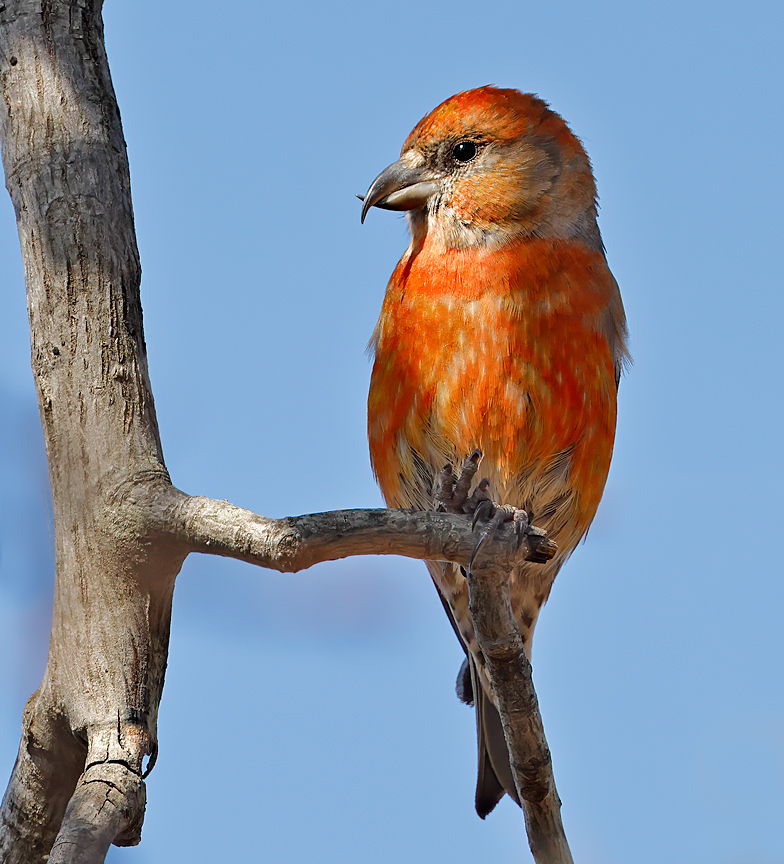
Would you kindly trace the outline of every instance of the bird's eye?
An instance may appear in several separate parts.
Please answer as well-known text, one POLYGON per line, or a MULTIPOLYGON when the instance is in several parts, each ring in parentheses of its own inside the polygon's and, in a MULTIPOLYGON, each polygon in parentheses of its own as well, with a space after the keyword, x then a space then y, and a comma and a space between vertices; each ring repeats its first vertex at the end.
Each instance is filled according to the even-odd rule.
POLYGON ((455 146, 452 152, 453 157, 459 162, 463 163, 467 163, 474 159, 477 153, 477 149, 475 143, 471 141, 460 141, 455 146))

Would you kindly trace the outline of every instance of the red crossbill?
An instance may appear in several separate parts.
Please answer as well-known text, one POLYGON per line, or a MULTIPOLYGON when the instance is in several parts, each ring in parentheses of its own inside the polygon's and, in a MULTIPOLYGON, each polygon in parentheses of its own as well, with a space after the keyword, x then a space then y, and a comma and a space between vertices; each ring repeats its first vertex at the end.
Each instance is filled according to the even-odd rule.
MULTIPOLYGON (((363 218, 371 206, 407 211, 412 241, 391 277, 371 344, 375 357, 369 395, 369 441, 373 469, 388 506, 431 509, 436 505, 439 474, 445 464, 460 466, 476 447, 484 453, 480 476, 489 478, 495 502, 520 508, 559 545, 557 555, 547 564, 523 563, 510 576, 511 600, 529 658, 534 625, 560 568, 589 529, 600 501, 609 469, 615 432, 617 384, 627 356, 625 316, 617 283, 609 270, 597 221, 596 189, 588 155, 562 118, 534 95, 485 86, 450 98, 420 121, 405 141, 399 159, 376 177, 364 199, 363 218)), ((433 561, 427 566, 468 658, 458 679, 458 693, 476 704, 479 754, 476 810, 484 818, 506 792, 518 800, 501 724, 470 616, 465 578, 456 565, 433 561)))

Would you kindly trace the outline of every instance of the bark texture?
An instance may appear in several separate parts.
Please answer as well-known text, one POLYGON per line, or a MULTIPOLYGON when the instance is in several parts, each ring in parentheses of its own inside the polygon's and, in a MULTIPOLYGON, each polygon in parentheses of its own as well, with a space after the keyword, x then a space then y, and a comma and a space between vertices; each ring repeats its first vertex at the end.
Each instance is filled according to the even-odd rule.
MULTIPOLYGON (((46 445, 54 507, 57 574, 49 655, 43 681, 26 706, 18 757, 0 809, 0 862, 102 862, 110 845, 139 843, 145 800, 145 782, 157 754, 157 720, 166 663, 174 580, 190 551, 226 555, 287 572, 354 554, 396 554, 468 564, 480 534, 464 516, 383 510, 347 511, 272 521, 224 502, 187 496, 172 486, 164 464, 147 369, 139 292, 140 268, 134 230, 126 149, 104 49, 100 0, 8 0, 0 5, 0 125, 6 182, 16 213, 27 287, 33 367, 46 445)), ((508 695, 500 700, 523 800, 545 804, 550 821, 556 797, 535 698, 516 684, 515 661, 531 679, 521 645, 490 630, 487 646, 493 678, 508 695)), ((522 556, 537 561, 552 555, 555 547, 533 528, 521 543, 512 526, 499 529, 482 547, 482 560, 492 562, 491 570, 480 570, 474 593, 477 608, 505 603, 503 574, 522 556), (502 575, 482 582, 486 571, 502 575)), ((572 860, 537 856, 542 863, 572 860)))
MULTIPOLYGON (((7 862, 41 860, 51 849, 74 789, 111 789, 114 768, 121 764, 141 782, 142 760, 155 750, 157 712, 165 668, 173 583, 187 550, 147 524, 145 503, 168 487, 147 372, 139 297, 140 267, 135 238, 125 144, 105 53, 99 3, 15 0, 0 6, 0 84, 3 98, 1 124, 6 183, 16 212, 27 287, 33 367, 48 458, 54 507, 57 575, 49 656, 43 683, 28 703, 19 755, 3 807, 0 858, 7 862), (88 788, 80 778, 86 766, 92 773, 88 788)), ((84 807, 70 806, 67 813, 82 820, 84 807)), ((120 836, 131 823, 117 812, 120 836)), ((114 808, 108 797, 103 813, 114 808)))
POLYGON ((508 587, 509 567, 498 557, 481 555, 468 573, 469 605, 478 642, 486 659, 486 667, 495 690, 515 782, 524 813, 530 849, 537 864, 574 864, 560 815, 561 802, 556 789, 550 751, 547 743, 532 677, 532 668, 524 650, 523 641, 512 609, 508 587))

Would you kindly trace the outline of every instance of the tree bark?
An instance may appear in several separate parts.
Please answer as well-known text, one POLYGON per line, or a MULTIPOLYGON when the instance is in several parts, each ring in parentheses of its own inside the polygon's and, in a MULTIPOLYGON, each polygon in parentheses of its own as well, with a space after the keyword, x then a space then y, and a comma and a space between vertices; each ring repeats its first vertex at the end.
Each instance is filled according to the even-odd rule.
MULTIPOLYGON (((8 0, 0 5, 0 130, 6 182, 16 213, 27 287, 33 368, 46 445, 54 507, 57 572, 49 656, 42 683, 26 704, 19 753, 0 811, 0 859, 7 864, 103 861, 110 844, 129 845, 139 842, 145 802, 145 782, 157 754, 157 720, 167 656, 174 580, 190 551, 226 555, 287 572, 354 554, 396 554, 468 564, 479 535, 464 516, 389 510, 347 511, 272 521, 226 503, 188 496, 173 487, 164 463, 148 374, 139 294, 140 268, 133 221, 126 149, 104 48, 100 0, 8 0)), ((540 560, 555 548, 540 532, 529 531, 521 545, 512 526, 502 528, 483 546, 482 557, 503 574, 522 556, 540 560)), ((552 782, 551 772, 529 782, 525 750, 514 757, 522 798, 552 782)), ((515 730, 521 722, 512 696, 500 700, 510 747, 518 747, 515 730)), ((514 677, 491 663, 491 675, 515 693, 514 677)), ((503 578, 479 605, 503 603, 503 578)), ((525 696, 523 712, 538 714, 534 697, 525 696)), ((542 801, 558 802, 552 784, 542 801)))
POLYGON ((516 786, 524 813, 530 849, 537 864, 574 864, 560 815, 561 802, 556 789, 550 751, 547 743, 532 677, 532 668, 524 650, 523 641, 512 610, 508 588, 509 569, 500 558, 482 555, 468 573, 469 605, 478 643, 486 659, 486 667, 496 695, 516 786))
MULTIPOLYGON (((0 6, 3 161, 8 189, 15 208, 26 276, 33 367, 46 445, 54 507, 57 574, 50 650, 43 682, 27 705, 22 743, 1 816, 5 827, 0 852, 4 861, 40 860, 51 849, 67 804, 86 765, 92 768, 92 789, 112 784, 96 766, 122 763, 141 780, 142 760, 154 752, 156 721, 166 659, 173 582, 187 551, 178 540, 157 534, 147 523, 145 503, 168 487, 147 371, 139 296, 140 268, 132 215, 127 157, 103 43, 100 3, 15 0, 0 6)), ((131 824, 120 819, 119 834, 131 824)))

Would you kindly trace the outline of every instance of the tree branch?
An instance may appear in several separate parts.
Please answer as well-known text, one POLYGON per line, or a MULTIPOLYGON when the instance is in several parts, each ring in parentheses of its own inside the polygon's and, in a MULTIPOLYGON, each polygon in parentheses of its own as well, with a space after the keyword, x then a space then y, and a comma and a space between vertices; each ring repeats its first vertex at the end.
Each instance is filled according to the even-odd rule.
MULTIPOLYGON (((360 555, 395 555, 424 560, 444 560, 466 566, 480 536, 481 525, 473 529, 467 517, 429 511, 381 509, 335 511, 273 520, 225 502, 201 497, 183 496, 172 514, 173 525, 179 523, 179 537, 192 551, 231 557, 281 572, 295 572, 325 561, 360 555)), ((530 528, 521 541, 510 522, 501 528, 486 545, 482 553, 509 571, 516 561, 549 558, 555 554, 556 546, 538 529, 530 528)))
POLYGON ((510 761, 520 801, 524 812, 530 848, 536 864, 573 864, 560 814, 561 803, 556 790, 550 751, 547 743, 532 677, 532 668, 524 649, 523 641, 511 607, 509 592, 509 568, 484 551, 468 573, 469 606, 478 643, 486 659, 486 667, 495 693, 510 756, 510 761))
POLYGON ((64 864, 77 861, 81 864, 102 864, 111 845, 134 845, 139 842, 145 805, 145 785, 141 778, 123 763, 102 763, 87 768, 82 775, 70 800, 49 858, 49 864, 64 864))
POLYGON ((513 522, 502 523, 486 537, 481 524, 472 529, 466 516, 404 510, 350 510, 271 520, 222 501, 194 497, 183 500, 179 508, 184 537, 194 551, 224 555, 283 572, 294 572, 322 561, 363 554, 397 554, 412 558, 450 561, 467 566, 481 537, 485 537, 480 554, 468 574, 469 604, 477 639, 485 657, 503 725, 515 781, 525 817, 530 847, 536 864, 574 864, 560 816, 561 803, 556 790, 551 759, 532 678, 532 670, 510 602, 508 580, 513 564, 522 559, 542 562, 554 556, 557 547, 540 530, 527 525, 521 539, 513 522))

